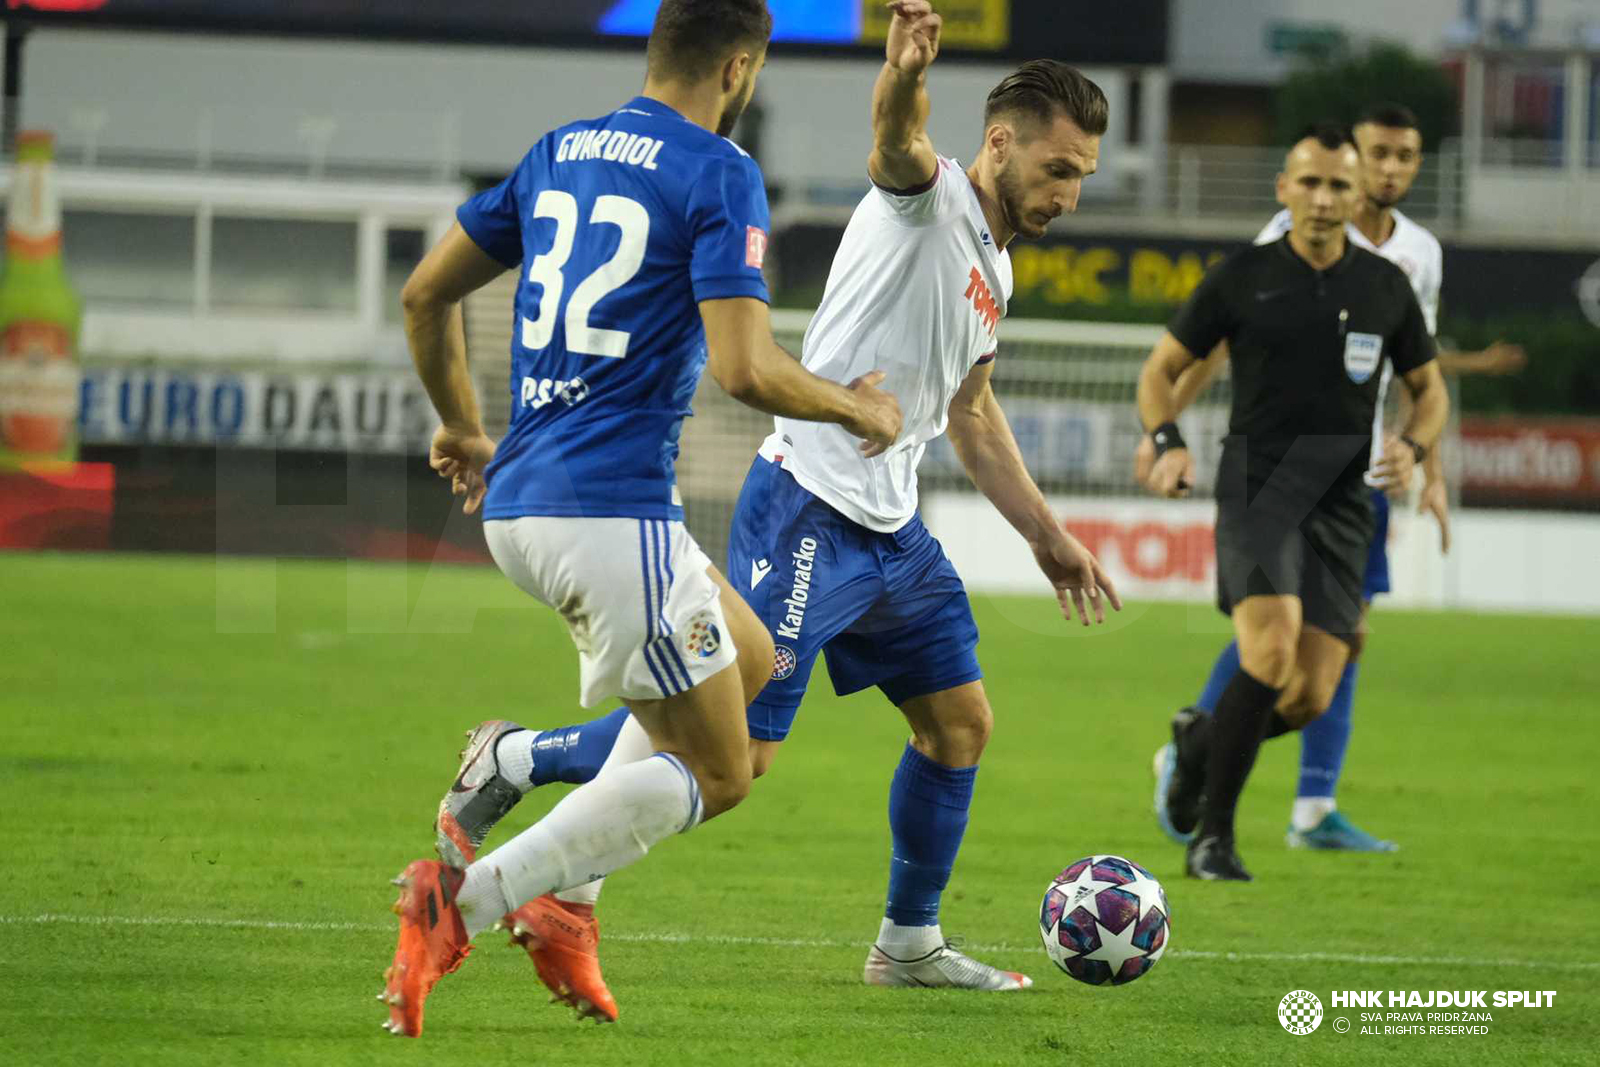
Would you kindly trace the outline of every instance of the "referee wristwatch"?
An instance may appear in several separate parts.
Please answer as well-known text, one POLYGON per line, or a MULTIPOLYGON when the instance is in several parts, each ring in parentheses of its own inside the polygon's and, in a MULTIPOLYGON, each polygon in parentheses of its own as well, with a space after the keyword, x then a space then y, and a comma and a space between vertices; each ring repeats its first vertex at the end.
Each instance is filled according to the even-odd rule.
POLYGON ((1416 463, 1420 464, 1424 462, 1428 454, 1428 448, 1407 435, 1400 435, 1400 441, 1408 446, 1412 452, 1416 463))

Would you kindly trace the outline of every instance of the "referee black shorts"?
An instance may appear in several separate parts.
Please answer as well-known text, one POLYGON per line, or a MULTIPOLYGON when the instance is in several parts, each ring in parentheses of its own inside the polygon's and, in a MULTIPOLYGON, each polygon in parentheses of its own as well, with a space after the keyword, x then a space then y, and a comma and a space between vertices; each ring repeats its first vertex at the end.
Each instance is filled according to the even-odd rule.
POLYGON ((1363 577, 1374 529, 1372 507, 1366 493, 1330 494, 1297 520, 1290 509, 1269 508, 1259 501, 1252 507, 1239 498, 1219 499, 1215 532, 1219 609, 1230 616, 1234 605, 1248 597, 1262 595, 1291 595, 1301 599, 1304 622, 1348 641, 1353 640, 1361 619, 1363 577))

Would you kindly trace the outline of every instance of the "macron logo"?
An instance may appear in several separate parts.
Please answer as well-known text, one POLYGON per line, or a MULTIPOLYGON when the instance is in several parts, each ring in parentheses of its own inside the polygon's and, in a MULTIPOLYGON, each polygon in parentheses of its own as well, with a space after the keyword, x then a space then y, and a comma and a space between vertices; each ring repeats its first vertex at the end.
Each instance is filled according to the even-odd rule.
POLYGON ((750 587, 753 591, 771 571, 771 566, 768 560, 764 558, 752 562, 751 569, 750 587))

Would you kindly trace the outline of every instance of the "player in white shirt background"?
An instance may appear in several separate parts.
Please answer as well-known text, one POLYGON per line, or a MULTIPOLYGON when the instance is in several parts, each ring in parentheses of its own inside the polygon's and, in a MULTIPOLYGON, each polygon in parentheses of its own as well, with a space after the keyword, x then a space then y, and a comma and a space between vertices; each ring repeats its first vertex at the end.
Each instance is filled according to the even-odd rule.
MULTIPOLYGON (((1104 94, 1075 70, 1052 60, 1026 63, 989 94, 978 156, 969 168, 938 155, 927 135, 926 71, 938 53, 941 20, 925 0, 894 2, 884 65, 873 90, 870 189, 849 223, 802 350, 805 369, 832 380, 863 361, 886 374, 882 387, 898 398, 904 418, 900 439, 885 453, 782 417, 755 459, 738 502, 730 538, 728 579, 766 625, 777 647, 772 677, 748 710, 752 774, 764 774, 792 724, 819 652, 840 695, 876 686, 904 713, 913 733, 891 783, 889 813, 893 843, 887 907, 863 974, 869 984, 1015 990, 1032 984, 1025 976, 975 961, 947 945, 939 924, 939 905, 967 824, 977 766, 994 722, 975 655, 977 631, 961 580, 917 514, 916 467, 927 441, 947 432, 973 481, 1026 540, 1068 619, 1103 621, 1106 603, 1120 610, 1118 595, 1092 555, 1063 528, 1031 478, 990 386, 997 326, 1011 294, 1010 241, 1042 236, 1051 220, 1075 209, 1083 179, 1095 170, 1108 113, 1104 94)), ((534 735, 532 783, 586 780, 601 748, 628 743, 613 715, 534 735)))
MULTIPOLYGON (((1444 259, 1438 238, 1397 208, 1410 191, 1423 161, 1421 132, 1413 112, 1398 104, 1376 104, 1365 111, 1352 129, 1361 162, 1362 200, 1346 229, 1350 241, 1395 263, 1410 279, 1431 333, 1436 333, 1444 259)), ((1351 733, 1354 694, 1366 635, 1366 611, 1375 595, 1390 591, 1387 540, 1391 494, 1404 493, 1409 486, 1379 484, 1369 477, 1378 522, 1363 582, 1363 625, 1351 648, 1350 660, 1329 709, 1301 731, 1301 770, 1286 841, 1293 847, 1357 851, 1394 851, 1399 847, 1356 826, 1338 810, 1335 795, 1351 733)), ((1479 352, 1438 351, 1439 368, 1446 374, 1502 374, 1517 372, 1527 359, 1519 346, 1498 342, 1479 352)), ((1207 716, 1239 667, 1237 645, 1231 643, 1221 654, 1195 707, 1178 713, 1174 737, 1183 737, 1191 728, 1204 735, 1207 716)), ((1433 514, 1440 528, 1441 551, 1448 552, 1450 539, 1447 486, 1440 452, 1436 448, 1420 459, 1425 473, 1417 511, 1433 514)), ((1175 832, 1166 814, 1167 798, 1184 787, 1179 747, 1199 748, 1203 736, 1164 745, 1156 757, 1158 821, 1169 834, 1181 840, 1189 836, 1175 832)), ((1183 406, 1203 391, 1224 361, 1216 357, 1194 363, 1177 384, 1183 406)), ((1373 429, 1372 464, 1376 467, 1386 448, 1405 447, 1384 429, 1382 399, 1391 378, 1390 365, 1383 361, 1378 412, 1373 429)), ((1289 214, 1285 209, 1271 219, 1256 238, 1257 245, 1277 240, 1289 230, 1289 214)), ((1154 449, 1148 437, 1140 442, 1135 476, 1144 483, 1154 449)))

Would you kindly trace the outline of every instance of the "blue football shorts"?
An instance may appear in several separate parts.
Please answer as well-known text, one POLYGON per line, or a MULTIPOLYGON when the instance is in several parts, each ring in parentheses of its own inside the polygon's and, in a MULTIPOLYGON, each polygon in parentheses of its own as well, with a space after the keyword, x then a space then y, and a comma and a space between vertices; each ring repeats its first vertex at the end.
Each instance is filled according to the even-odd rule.
POLYGON ((1378 594, 1391 592, 1387 544, 1390 515, 1390 501, 1384 492, 1374 489, 1371 493, 1374 511, 1375 525, 1363 577, 1362 600, 1369 602, 1378 594))
POLYGON ((752 465, 735 508, 728 555, 728 578, 771 632, 777 649, 772 677, 748 711, 751 737, 761 740, 781 741, 791 729, 818 653, 824 654, 836 694, 847 695, 875 685, 895 704, 982 678, 975 654, 978 634, 963 583, 918 514, 893 534, 874 531, 852 521, 803 488, 780 464, 758 456, 752 465))

